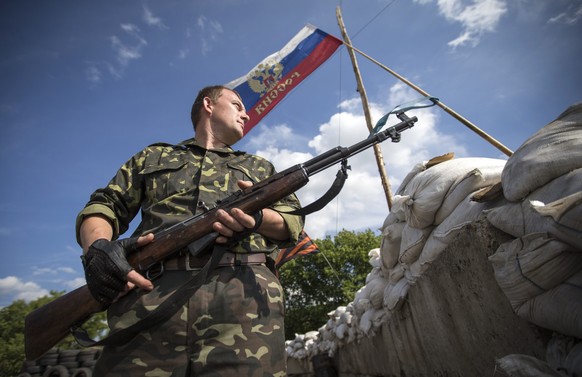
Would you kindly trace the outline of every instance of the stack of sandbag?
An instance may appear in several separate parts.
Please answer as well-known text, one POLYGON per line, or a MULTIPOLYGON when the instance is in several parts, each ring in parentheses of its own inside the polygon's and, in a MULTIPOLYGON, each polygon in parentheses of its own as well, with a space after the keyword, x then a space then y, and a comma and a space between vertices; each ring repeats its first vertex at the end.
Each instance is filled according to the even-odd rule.
POLYGON ((318 331, 318 337, 307 353, 311 356, 324 353, 333 356, 338 347, 359 340, 364 337, 372 336, 385 320, 388 313, 383 307, 383 296, 389 280, 383 274, 379 248, 368 251, 369 262, 372 267, 366 278, 366 284, 356 292, 354 300, 346 306, 341 306, 328 314, 329 319, 318 331))
POLYGON ((351 321, 356 327, 356 336, 372 336, 384 320, 387 313, 383 308, 383 299, 384 291, 389 282, 382 272, 381 265, 380 248, 372 249, 368 254, 369 258, 369 262, 372 267, 366 278, 366 284, 356 292, 352 305, 353 309, 353 317, 351 321))
POLYGON ((517 314, 535 324, 568 335, 582 338, 582 103, 570 107, 555 120, 544 127, 524 142, 507 162, 502 174, 503 193, 508 203, 487 212, 487 218, 492 225, 516 237, 514 241, 502 245, 490 259, 495 271, 495 277, 517 314))
POLYGON ((306 358, 310 356, 309 351, 318 337, 318 331, 311 331, 305 334, 296 334, 295 339, 286 341, 286 350, 287 356, 293 358, 298 359, 302 359, 306 358))
POLYGON ((499 183, 506 160, 486 158, 464 158, 454 159, 450 153, 418 165, 408 174, 394 197, 392 208, 382 227, 381 262, 382 275, 388 280, 383 299, 383 307, 390 313, 398 310, 409 289, 446 247, 463 226, 476 220, 484 210, 497 204, 489 202, 477 202, 472 200, 473 195, 481 190, 487 189, 499 183))
POLYGON ((511 376, 545 376, 549 377, 578 376, 582 375, 582 341, 576 338, 564 336, 560 334, 554 333, 548 343, 545 360, 541 360, 529 355, 514 354, 508 355, 497 360, 496 363, 500 370, 511 376))

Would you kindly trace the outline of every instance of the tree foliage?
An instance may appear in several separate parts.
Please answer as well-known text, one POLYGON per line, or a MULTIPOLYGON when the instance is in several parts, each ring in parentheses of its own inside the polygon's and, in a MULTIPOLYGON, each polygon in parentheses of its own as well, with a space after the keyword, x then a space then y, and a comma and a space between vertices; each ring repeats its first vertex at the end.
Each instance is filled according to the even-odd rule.
MULTIPOLYGON (((14 376, 18 375, 25 359, 24 340, 24 325, 26 315, 32 311, 48 303, 61 296, 64 292, 51 291, 49 296, 45 296, 28 303, 23 300, 17 300, 7 307, 0 309, 0 335, 3 345, 0 349, 0 371, 2 371, 2 376, 14 376)), ((83 327, 86 329, 90 336, 95 337, 102 335, 107 328, 105 320, 105 313, 103 312, 95 315, 88 320, 83 327)), ((56 348, 65 349, 76 349, 81 348, 70 334, 58 344, 57 343, 56 348)))
POLYGON ((333 239, 329 236, 322 240, 315 241, 321 252, 316 254, 297 258, 285 264, 280 271, 280 279, 284 288, 286 300, 286 310, 285 329, 286 339, 294 339, 295 335, 318 329, 328 321, 327 313, 334 310, 339 306, 344 306, 353 301, 356 292, 365 285, 366 278, 371 269, 368 254, 370 250, 380 247, 381 237, 368 230, 360 233, 342 230, 333 239))

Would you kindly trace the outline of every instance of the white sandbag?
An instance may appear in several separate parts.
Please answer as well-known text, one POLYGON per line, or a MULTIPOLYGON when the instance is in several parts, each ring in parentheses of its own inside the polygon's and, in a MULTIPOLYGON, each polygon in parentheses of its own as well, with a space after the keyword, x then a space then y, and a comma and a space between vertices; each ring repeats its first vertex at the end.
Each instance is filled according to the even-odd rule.
POLYGON ((373 249, 368 252, 369 260, 369 264, 374 268, 380 268, 381 264, 380 253, 380 249, 378 248, 374 248, 376 249, 373 249))
MULTIPOLYGON (((551 231, 556 228, 555 220, 551 217, 546 216, 537 211, 534 207, 538 202, 545 203, 551 203, 560 200, 578 192, 582 191, 582 169, 577 169, 554 179, 530 194, 521 202, 511 202, 499 207, 487 211, 487 218, 490 223, 497 228, 517 238, 529 233, 542 232, 552 232, 556 237, 560 237, 559 232, 555 233, 551 231)), ((569 240, 559 238, 565 242, 569 240)), ((569 216, 563 220, 571 218, 569 216)), ((581 229, 572 229, 579 231, 581 229)))
POLYGON ((395 266, 398 261, 398 257, 400 253, 400 248, 403 229, 406 223, 404 222, 396 222, 383 229, 380 250, 380 254, 382 265, 382 269, 385 273, 390 271, 391 268, 395 266))
POLYGON ((371 270, 366 277, 366 279, 365 283, 367 284, 371 281, 378 278, 384 277, 384 275, 381 269, 376 267, 371 270))
POLYGON ((582 270, 569 278, 563 283, 536 297, 525 302, 516 312, 521 317, 541 327, 578 338, 582 338, 582 270))
POLYGON ((422 250, 425 243, 433 228, 432 226, 426 227, 422 229, 415 228, 406 223, 403 229, 398 261, 402 264, 410 264, 417 260, 422 250))
POLYGON ((504 195, 509 201, 519 201, 530 193, 553 179, 567 173, 572 170, 582 167, 582 102, 570 107, 555 120, 542 128, 523 143, 510 157, 501 175, 504 195))
MULTIPOLYGON (((402 214, 397 214, 394 210, 394 203, 390 212, 384 221, 383 225, 378 229, 382 232, 389 226, 397 222, 403 222, 405 221, 404 216, 404 212, 400 213, 402 214)), ((394 202, 394 197, 393 200, 394 202)))
POLYGON ((395 283, 391 283, 386 286, 384 294, 383 307, 390 311, 396 311, 399 309, 408 293, 410 286, 409 282, 404 278, 395 283))
POLYGON ((471 200, 473 193, 470 193, 441 224, 434 228, 432 232, 427 239, 423 249, 419 257, 419 264, 432 263, 449 244, 453 239, 464 227, 478 219, 482 214, 484 210, 488 209, 497 204, 496 202, 488 203, 475 202, 471 200))
POLYGON ((500 182, 501 173, 505 164, 505 160, 499 160, 499 164, 496 166, 480 167, 471 171, 459 182, 454 185, 445 196, 441 206, 435 214, 434 224, 437 225, 443 222, 468 195, 480 189, 494 184, 500 182))
POLYGON ((511 354, 496 360, 496 363, 500 370, 504 372, 504 375, 515 377, 531 377, 535 376, 542 377, 564 377, 562 374, 554 370, 544 361, 536 358, 530 355, 511 354))
POLYGON ((415 165, 411 171, 406 175, 395 194, 396 195, 400 195, 404 190, 411 180, 419 173, 425 170, 426 170, 426 162, 422 162, 424 163, 419 163, 415 165))
POLYGON ((371 281, 367 286, 369 286, 369 297, 370 303, 372 308, 377 309, 382 307, 383 305, 384 291, 389 282, 387 279, 382 278, 378 278, 371 281))
POLYGON ((492 159, 488 158, 463 158, 443 162, 417 174, 410 182, 405 189, 402 196, 404 199, 402 203, 406 221, 410 226, 421 229, 425 228, 434 224, 435 214, 442 204, 445 196, 454 185, 459 182, 470 172, 476 168, 481 168, 498 167, 505 164, 505 160, 492 159))
POLYGON ((490 256, 489 260, 493 267, 496 281, 509 300, 512 307, 516 312, 526 301, 552 289, 569 277, 582 269, 582 253, 574 252, 570 246, 549 236, 545 233, 533 233, 500 245, 494 254, 490 256))
POLYGON ((362 315, 366 309, 367 309, 371 306, 369 298, 370 296, 370 285, 365 285, 356 292, 353 302, 354 314, 358 316, 362 315))
POLYGON ((397 264, 391 269, 388 277, 390 282, 394 284, 396 283, 404 277, 405 271, 404 266, 400 264, 397 264))
POLYGON ((570 376, 582 376, 582 341, 580 341, 569 353, 565 361, 563 368, 566 373, 570 376))
POLYGON ((582 376, 582 341, 570 336, 568 336, 554 332, 551 339, 548 341, 545 358, 548 364, 555 370, 561 370, 568 376, 582 376))
POLYGON ((576 193, 547 204, 535 201, 530 202, 534 210, 542 216, 543 216, 548 227, 547 231, 557 238, 582 251, 582 191, 576 193))
POLYGON ((408 208, 414 203, 410 195, 393 195, 392 207, 388 216, 383 225, 386 226, 396 222, 406 222, 406 212, 410 210, 408 208))

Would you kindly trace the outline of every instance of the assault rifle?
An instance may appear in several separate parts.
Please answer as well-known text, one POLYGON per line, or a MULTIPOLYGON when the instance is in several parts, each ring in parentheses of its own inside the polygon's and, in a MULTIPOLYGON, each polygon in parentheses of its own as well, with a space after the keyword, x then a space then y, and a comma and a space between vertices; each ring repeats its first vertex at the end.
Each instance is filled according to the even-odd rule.
MULTIPOLYGON (((216 213, 219 208, 228 211, 236 207, 247 213, 253 213, 267 207, 293 193, 308 183, 309 177, 340 162, 345 166, 347 158, 389 138, 394 142, 400 141, 400 133, 414 125, 418 117, 408 117, 403 110, 396 113, 401 122, 381 132, 372 132, 368 138, 349 147, 336 147, 306 162, 293 166, 247 188, 239 190, 217 204, 206 212, 192 217, 155 234, 154 240, 127 256, 129 264, 141 273, 145 273, 153 266, 193 243, 213 233, 212 224, 216 221, 216 213)), ((81 325, 93 315, 104 310, 101 304, 92 297, 87 286, 85 285, 62 296, 28 314, 25 320, 25 351, 27 360, 33 360, 41 356, 66 336, 72 329, 81 325)), ((380 121, 386 122, 387 115, 380 121)))

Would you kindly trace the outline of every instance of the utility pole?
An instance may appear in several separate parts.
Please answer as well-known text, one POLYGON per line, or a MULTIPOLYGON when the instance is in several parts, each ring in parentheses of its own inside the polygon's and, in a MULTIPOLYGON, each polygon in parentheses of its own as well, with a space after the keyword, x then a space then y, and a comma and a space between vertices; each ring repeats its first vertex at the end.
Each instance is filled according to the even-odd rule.
MULTIPOLYGON (((370 133, 373 129, 367 96, 362 80, 354 50, 352 47, 351 41, 347 33, 343 20, 339 5, 336 9, 336 15, 345 45, 350 56, 357 83, 357 90, 360 94, 362 103, 367 126, 370 133)), ((373 148, 381 179, 382 186, 384 190, 389 210, 392 206, 392 193, 386 171, 381 149, 379 144, 375 144, 373 148)))

